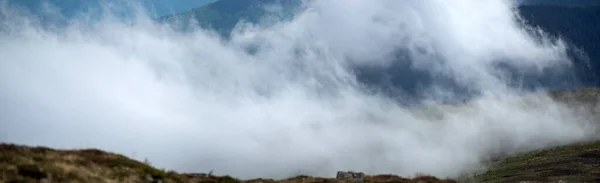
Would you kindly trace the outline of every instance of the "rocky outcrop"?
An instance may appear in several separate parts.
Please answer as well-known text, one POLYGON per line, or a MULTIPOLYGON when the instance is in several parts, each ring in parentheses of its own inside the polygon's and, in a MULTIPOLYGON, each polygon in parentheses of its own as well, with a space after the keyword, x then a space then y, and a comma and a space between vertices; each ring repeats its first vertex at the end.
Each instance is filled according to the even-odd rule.
POLYGON ((364 183, 365 175, 364 173, 360 172, 348 172, 338 171, 337 174, 336 179, 341 181, 348 182, 360 183, 364 183))

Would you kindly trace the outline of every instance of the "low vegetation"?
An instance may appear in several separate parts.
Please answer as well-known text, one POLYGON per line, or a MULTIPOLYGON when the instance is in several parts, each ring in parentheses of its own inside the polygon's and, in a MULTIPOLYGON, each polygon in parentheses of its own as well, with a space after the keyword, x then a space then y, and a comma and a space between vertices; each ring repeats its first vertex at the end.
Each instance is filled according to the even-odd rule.
POLYGON ((525 153, 513 156, 493 162, 489 169, 484 173, 474 176, 473 181, 476 182, 502 183, 509 182, 521 182, 525 181, 534 182, 586 182, 593 183, 600 182, 600 142, 594 142, 590 143, 582 143, 568 146, 564 146, 541 150, 525 153))
MULTIPOLYGON (((278 182, 289 183, 329 183, 354 182, 375 183, 379 182, 392 183, 452 183, 457 181, 429 176, 419 176, 412 178, 406 178, 394 175, 381 175, 365 176, 361 179, 323 178, 307 176, 298 176, 282 180, 264 179, 241 180, 228 176, 218 176, 200 173, 195 174, 161 170, 153 167, 146 163, 130 159, 124 156, 95 149, 73 150, 58 150, 41 147, 30 147, 11 144, 0 144, 0 182, 131 182, 188 182, 211 183, 274 183, 278 182)), ((487 182, 491 183, 502 182, 600 182, 600 142, 591 142, 540 150, 516 155, 498 160, 492 163, 487 171, 465 179, 459 182, 487 182)))
POLYGON ((166 183, 173 182, 226 183, 239 183, 243 182, 254 183, 273 183, 277 182, 292 183, 322 183, 357 182, 374 183, 378 182, 397 183, 452 183, 457 181, 440 179, 429 176, 419 176, 412 178, 405 178, 393 175, 386 175, 364 176, 360 180, 351 179, 322 178, 306 176, 299 176, 282 180, 264 179, 241 180, 228 176, 218 176, 198 173, 194 174, 179 173, 155 168, 146 163, 130 159, 124 156, 95 149, 71 150, 59 150, 42 147, 30 147, 12 144, 0 144, 0 182, 83 182, 87 183, 102 182, 162 182, 166 183))

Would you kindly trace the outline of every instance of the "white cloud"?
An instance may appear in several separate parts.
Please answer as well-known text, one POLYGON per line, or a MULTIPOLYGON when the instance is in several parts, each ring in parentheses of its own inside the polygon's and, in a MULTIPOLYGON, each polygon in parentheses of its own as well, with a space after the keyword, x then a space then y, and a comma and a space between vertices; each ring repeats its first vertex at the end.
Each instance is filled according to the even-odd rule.
MULTIPOLYGON (((519 26, 508 1, 444 0, 399 1, 393 0, 321 0, 309 5, 309 10, 298 15, 294 20, 251 32, 242 31, 226 42, 204 31, 181 33, 151 22, 143 13, 131 24, 108 17, 91 25, 83 19, 60 31, 49 31, 34 24, 22 24, 31 18, 5 10, 5 25, 12 29, 0 32, 0 139, 4 141, 64 148, 93 147, 114 151, 140 159, 147 158, 156 166, 185 171, 210 171, 245 178, 258 176, 279 178, 299 173, 332 177, 335 171, 349 169, 371 173, 395 173, 405 175, 421 172, 442 176, 452 176, 478 168, 480 160, 491 153, 508 152, 589 138, 593 129, 583 125, 565 109, 543 97, 533 100, 534 107, 508 99, 518 91, 503 84, 503 79, 492 76, 493 64, 502 60, 519 68, 534 68, 566 63, 563 45, 540 45, 519 26), (384 96, 364 94, 349 68, 354 64, 385 64, 396 49, 408 49, 417 68, 435 72, 449 73, 458 81, 469 83, 470 88, 491 93, 465 107, 435 106, 426 111, 399 106, 384 96), (251 56, 243 49, 250 45, 259 45, 259 51, 251 56)), ((445 93, 444 88, 433 94, 432 98, 445 93)))

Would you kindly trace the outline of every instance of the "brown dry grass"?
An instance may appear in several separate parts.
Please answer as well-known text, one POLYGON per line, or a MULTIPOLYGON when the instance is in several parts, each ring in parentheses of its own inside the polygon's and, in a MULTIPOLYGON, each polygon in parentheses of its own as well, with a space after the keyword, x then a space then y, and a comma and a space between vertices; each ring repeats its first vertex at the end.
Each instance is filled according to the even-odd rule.
MULTIPOLYGON (((70 150, 58 150, 42 147, 29 147, 12 144, 0 144, 0 182, 76 182, 95 183, 138 182, 147 182, 145 176, 150 175, 156 180, 161 180, 166 183, 173 182, 223 183, 274 183, 278 182, 285 183, 334 183, 353 182, 349 180, 340 180, 332 178, 324 178, 305 176, 298 176, 282 180, 264 179, 239 180, 229 176, 216 176, 204 174, 183 174, 171 171, 166 171, 155 168, 145 163, 133 160, 121 155, 94 149, 70 150)), ((376 183, 380 182, 391 183, 451 183, 456 182, 451 180, 441 180, 434 177, 425 176, 417 177, 412 179, 399 177, 394 175, 365 176, 365 183, 376 183)))

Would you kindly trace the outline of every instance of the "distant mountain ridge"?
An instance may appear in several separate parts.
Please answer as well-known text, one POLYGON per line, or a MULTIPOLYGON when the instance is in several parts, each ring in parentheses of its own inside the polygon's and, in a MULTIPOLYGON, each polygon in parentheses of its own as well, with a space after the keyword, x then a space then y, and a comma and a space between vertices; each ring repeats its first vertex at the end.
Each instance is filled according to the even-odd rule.
POLYGON ((519 3, 527 5, 551 5, 570 6, 596 6, 600 5, 600 1, 596 0, 519 0, 519 3))
POLYGON ((574 59, 575 63, 579 65, 577 69, 580 74, 580 78, 585 85, 596 86, 600 85, 600 75, 597 74, 600 72, 600 6, 568 6, 546 5, 529 5, 519 7, 521 16, 526 19, 527 24, 541 28, 553 36, 560 37, 570 43, 572 47, 579 49, 585 53, 584 58, 574 59), (583 66, 590 66, 586 68, 583 66))
MULTIPOLYGON (((192 18, 197 21, 201 26, 211 28, 224 33, 231 31, 237 22, 241 20, 244 20, 252 22, 257 20, 266 14, 262 6, 267 5, 281 5, 285 14, 294 14, 298 9, 303 0, 214 0, 214 2, 195 8, 185 12, 163 16, 159 18, 161 21, 177 19, 188 21, 192 18)), ((544 6, 581 7, 600 6, 600 0, 516 0, 522 6, 544 6)))
MULTIPOLYGON (((524 81, 523 88, 529 88, 542 87, 559 89, 592 86, 600 86, 600 44, 600 6, 596 6, 600 1, 596 0, 576 0, 572 1, 560 0, 525 0, 519 8, 519 12, 529 25, 538 26, 555 36, 560 36, 575 48, 580 49, 586 54, 582 56, 576 54, 577 50, 572 50, 571 55, 576 64, 575 73, 559 74, 550 72, 543 76, 539 75, 530 76, 524 73, 509 70, 510 74, 514 75, 516 85, 524 81)), ((181 13, 158 17, 158 21, 167 22, 184 30, 191 28, 188 23, 195 20, 201 27, 216 30, 223 38, 227 38, 239 21, 257 22, 264 20, 263 17, 268 16, 271 22, 278 22, 282 20, 290 20, 295 13, 302 10, 302 0, 219 0, 181 13)), ((418 98, 421 88, 418 86, 427 86, 434 82, 441 82, 450 86, 457 85, 449 79, 441 79, 432 76, 428 73, 410 69, 410 61, 399 55, 389 68, 377 68, 357 67, 354 71, 359 81, 370 88, 394 95, 407 95, 407 98, 418 98)), ((59 6, 76 8, 83 4, 92 4, 98 0, 85 1, 69 0, 48 0, 63 3, 59 6), (67 2, 78 2, 72 5, 67 2)), ((39 2, 44 0, 34 0, 26 1, 11 0, 7 2, 18 2, 35 6, 35 2, 39 2)), ((457 86, 457 93, 467 93, 457 86)), ((145 0, 149 2, 160 0, 145 0)))
POLYGON ((44 2, 61 9, 59 11, 65 16, 70 17, 82 12, 86 12, 92 8, 99 8, 102 3, 111 3, 119 5, 123 5, 129 3, 140 3, 149 12, 151 16, 164 16, 176 13, 179 13, 188 11, 195 7, 203 5, 207 3, 211 3, 219 0, 175 0, 177 1, 167 0, 0 0, 0 2, 5 1, 9 4, 28 9, 35 13, 41 9, 44 2))
MULTIPOLYGON (((596 74, 600 71, 600 6, 596 6, 600 1, 592 0, 577 0, 573 1, 559 0, 525 0, 518 8, 519 12, 529 25, 541 28, 554 36, 560 36, 575 48, 580 49, 587 55, 577 55, 577 50, 571 50, 571 56, 575 62, 575 73, 567 73, 568 75, 558 73, 548 72, 544 75, 536 75, 532 76, 514 71, 509 71, 514 76, 516 85, 523 83, 523 87, 528 88, 544 87, 554 89, 561 89, 591 86, 600 86, 600 75, 596 74)), ((217 30, 226 39, 240 20, 255 22, 268 13, 261 5, 276 4, 282 6, 285 13, 279 15, 281 19, 290 18, 293 13, 299 10, 300 0, 256 0, 252 1, 240 0, 219 0, 219 1, 199 7, 184 13, 161 17, 159 21, 173 22, 177 19, 184 30, 190 20, 197 21, 201 27, 217 30)), ((429 73, 416 71, 411 69, 408 61, 398 58, 390 68, 357 68, 356 73, 359 80, 372 88, 381 91, 385 91, 393 95, 398 91, 413 98, 418 95, 420 89, 416 86, 427 85, 435 80, 439 82, 440 78, 434 79, 429 73)), ((453 85, 452 81, 441 81, 453 85)))
POLYGON ((238 22, 245 21, 255 23, 268 14, 281 19, 289 18, 297 11, 298 11, 302 2, 299 0, 220 0, 207 4, 183 13, 165 16, 158 18, 159 21, 172 23, 177 22, 177 26, 182 29, 187 29, 189 21, 197 21, 199 26, 215 30, 223 36, 228 37, 230 33, 238 22), (279 13, 268 12, 264 7, 269 5, 275 5, 281 8, 279 13))

